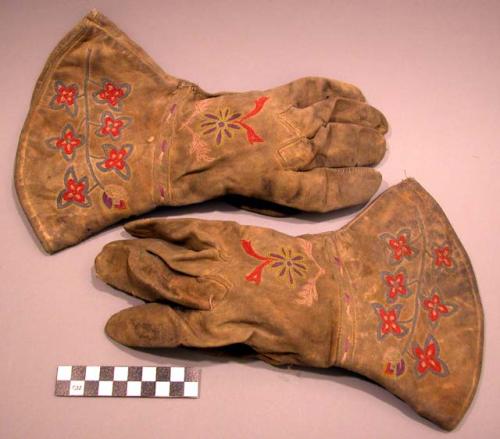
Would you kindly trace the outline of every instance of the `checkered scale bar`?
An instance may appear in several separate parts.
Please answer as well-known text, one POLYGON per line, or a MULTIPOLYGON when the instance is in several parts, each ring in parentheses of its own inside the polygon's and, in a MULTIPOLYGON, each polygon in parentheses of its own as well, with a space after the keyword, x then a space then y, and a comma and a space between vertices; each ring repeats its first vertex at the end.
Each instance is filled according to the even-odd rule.
POLYGON ((200 370, 187 367, 124 366, 123 366, 58 366, 55 396, 132 397, 158 397, 197 398, 199 394, 200 370))

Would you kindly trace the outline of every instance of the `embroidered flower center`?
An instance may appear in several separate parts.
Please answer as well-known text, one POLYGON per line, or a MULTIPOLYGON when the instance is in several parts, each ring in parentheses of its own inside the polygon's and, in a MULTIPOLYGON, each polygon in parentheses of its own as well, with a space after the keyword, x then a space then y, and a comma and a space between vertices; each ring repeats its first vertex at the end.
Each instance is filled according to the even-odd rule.
POLYGON ((440 314, 445 314, 449 313, 449 308, 445 304, 441 303, 441 301, 438 294, 434 294, 431 299, 424 300, 423 304, 424 308, 429 309, 429 317, 433 323, 440 317, 440 314))
POLYGON ((386 311, 382 308, 380 308, 379 313, 381 320, 382 318, 382 323, 381 330, 382 334, 386 334, 392 332, 398 335, 402 333, 402 328, 398 325, 396 311, 394 310, 386 311))
POLYGON ((70 130, 67 130, 63 137, 56 139, 56 147, 62 149, 66 155, 73 155, 74 149, 78 147, 82 143, 80 139, 74 137, 74 133, 70 130))
POLYGON ((386 283, 391 287, 389 291, 389 298, 394 299, 398 294, 403 295, 407 295, 407 289, 405 285, 405 278, 404 273, 400 272, 395 275, 386 275, 385 278, 386 283))
POLYGON ((450 252, 451 254, 449 247, 445 246, 447 247, 439 248, 435 249, 436 258, 435 261, 435 265, 439 267, 443 265, 447 267, 451 267, 452 265, 452 261, 450 257, 450 252))
POLYGON ((60 84, 57 90, 56 102, 59 104, 66 104, 69 106, 73 105, 77 92, 76 88, 72 87, 66 87, 60 84))
POLYGON ((125 91, 121 88, 116 86, 110 82, 106 82, 103 89, 98 94, 100 99, 108 102, 112 106, 116 106, 121 99, 125 96, 125 91))
POLYGON ((204 135, 214 133, 216 138, 217 145, 220 145, 224 138, 224 137, 231 138, 232 136, 231 130, 238 130, 241 128, 232 121, 234 121, 241 116, 241 113, 233 113, 229 116, 229 109, 224 110, 219 110, 218 114, 208 113, 205 114, 205 121, 200 126, 207 129, 203 133, 204 135))
POLYGON ((85 189, 85 184, 82 182, 80 183, 71 178, 67 179, 66 191, 63 195, 63 199, 66 201, 73 201, 79 203, 84 203, 85 199, 84 191, 85 189))
POLYGON ((268 255, 276 261, 270 267, 279 270, 279 276, 281 277, 286 276, 290 284, 294 284, 294 276, 303 277, 304 272, 306 271, 306 267, 298 261, 303 261, 303 256, 299 255, 294 256, 291 249, 281 249, 282 254, 270 253, 272 254, 268 255))
POLYGON ((442 372, 442 367, 440 361, 436 357, 436 345, 432 340, 423 350, 418 345, 414 349, 414 353, 418 360, 417 368, 418 372, 422 374, 426 372, 429 368, 433 370, 438 373, 442 372))
POLYGON ((402 257, 406 256, 410 256, 414 253, 411 248, 407 243, 406 236, 401 235, 396 239, 390 239, 389 244, 393 251, 393 257, 399 261, 402 257))
POLYGON ((124 123, 122 120, 116 119, 110 116, 106 116, 104 119, 104 124, 101 130, 101 134, 105 135, 110 134, 115 137, 117 137, 120 133, 120 129, 123 127, 124 123))
POLYGON ((108 169, 115 168, 119 170, 123 170, 125 166, 125 158, 128 152, 124 149, 117 150, 115 149, 110 149, 108 157, 103 166, 108 169))

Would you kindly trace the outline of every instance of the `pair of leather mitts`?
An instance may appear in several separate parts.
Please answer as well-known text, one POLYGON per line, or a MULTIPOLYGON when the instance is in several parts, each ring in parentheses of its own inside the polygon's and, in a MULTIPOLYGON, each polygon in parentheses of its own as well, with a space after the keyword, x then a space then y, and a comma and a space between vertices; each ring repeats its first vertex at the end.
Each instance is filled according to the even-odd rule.
MULTIPOLYGON (((121 344, 144 347, 215 347, 238 343, 248 344, 265 362, 323 367, 338 366, 356 371, 383 385, 440 426, 451 429, 459 422, 472 399, 479 375, 482 351, 482 311, 471 265, 463 248, 440 207, 418 183, 408 179, 384 193, 347 226, 337 232, 292 237, 269 229, 241 226, 233 222, 190 220, 141 220, 125 226, 137 239, 109 243, 95 261, 97 274, 108 283, 149 303, 113 315, 105 331, 121 344)), ((50 57, 38 81, 20 141, 16 169, 16 187, 25 212, 45 249, 51 253, 76 243, 123 218, 143 213, 161 205, 185 205, 227 195, 244 208, 280 215, 285 209, 324 212, 369 201, 380 185, 381 175, 369 166, 378 163, 384 155, 387 123, 382 113, 367 104, 361 92, 352 85, 322 78, 304 78, 271 90, 243 93, 208 94, 193 84, 165 74, 148 55, 103 16, 92 11, 62 40, 50 57)))

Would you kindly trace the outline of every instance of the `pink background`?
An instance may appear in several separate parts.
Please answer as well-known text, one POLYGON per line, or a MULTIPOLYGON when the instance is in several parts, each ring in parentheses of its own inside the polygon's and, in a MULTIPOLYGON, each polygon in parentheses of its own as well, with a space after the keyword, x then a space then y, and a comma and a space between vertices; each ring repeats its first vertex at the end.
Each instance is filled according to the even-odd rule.
MULTIPOLYGON (((388 154, 380 166, 384 178, 383 189, 413 175, 443 206, 474 263, 486 315, 484 368, 478 392, 467 415, 452 437, 498 437, 500 397, 499 351, 500 325, 500 292, 498 284, 499 213, 500 29, 500 1, 262 1, 216 2, 188 0, 178 1, 2 1, 0 7, 0 98, 1 102, 0 141, 3 156, 0 162, 0 223, 2 232, 0 330, 0 438, 226 438, 350 438, 443 437, 440 431, 382 388, 337 370, 325 371, 274 368, 258 361, 235 359, 186 350, 163 351, 158 355, 124 348, 109 341, 102 330, 109 315, 137 301, 111 289, 95 277, 92 261, 105 243, 126 236, 119 226, 51 257, 42 252, 18 204, 13 187, 13 168, 18 138, 37 77, 53 47, 91 7, 97 7, 135 40, 170 74, 196 82, 208 91, 261 89, 276 86, 305 75, 329 76, 357 84, 372 104, 383 110, 391 125, 388 154), (56 366, 61 364, 142 365, 189 365, 203 368, 200 400, 176 400, 56 398, 53 394, 56 366)), ((237 210, 218 202, 172 211, 165 209, 155 214, 238 220, 242 223, 269 226, 294 235, 338 229, 354 215, 301 216, 280 221, 237 210)))

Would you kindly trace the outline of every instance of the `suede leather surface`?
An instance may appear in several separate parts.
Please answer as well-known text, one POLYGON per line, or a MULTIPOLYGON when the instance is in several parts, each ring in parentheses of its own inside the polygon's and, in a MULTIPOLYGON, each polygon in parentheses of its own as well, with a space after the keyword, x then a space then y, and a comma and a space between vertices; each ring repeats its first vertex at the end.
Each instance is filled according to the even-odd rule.
POLYGON ((386 191, 340 231, 294 237, 269 229, 239 225, 234 222, 195 220, 140 220, 128 224, 125 229, 138 239, 118 241, 107 244, 96 259, 96 272, 106 283, 149 302, 122 311, 111 317, 106 326, 107 335, 120 343, 134 347, 217 347, 241 342, 253 348, 261 359, 275 365, 305 365, 322 368, 337 366, 357 372, 380 384, 405 401, 420 414, 445 429, 451 430, 459 423, 473 398, 481 371, 483 336, 483 312, 472 267, 464 249, 444 213, 434 199, 414 180, 408 179, 386 191))
MULTIPOLYGON (((66 35, 51 54, 36 85, 29 113, 19 140, 15 179, 18 196, 32 226, 46 251, 50 253, 75 244, 121 219, 146 212, 160 205, 174 206, 191 204, 226 195, 235 195, 304 211, 323 212, 366 202, 378 189, 381 179, 380 174, 371 167, 384 157, 387 123, 381 112, 367 104, 360 90, 349 84, 325 78, 306 77, 277 88, 243 93, 207 93, 194 84, 168 75, 140 48, 109 20, 93 10, 66 35)), ((272 214, 273 209, 259 209, 272 214)))

